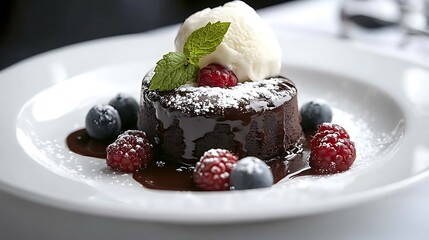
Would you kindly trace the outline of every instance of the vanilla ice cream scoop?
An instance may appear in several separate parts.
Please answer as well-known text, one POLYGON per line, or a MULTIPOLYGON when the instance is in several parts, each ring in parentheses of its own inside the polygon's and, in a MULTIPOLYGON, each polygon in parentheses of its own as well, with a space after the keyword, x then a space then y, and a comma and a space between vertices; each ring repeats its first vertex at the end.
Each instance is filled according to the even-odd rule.
POLYGON ((194 31, 204 26, 209 22, 214 23, 219 21, 224 22, 232 22, 222 42, 214 52, 200 59, 199 64, 201 68, 206 66, 211 63, 217 63, 229 68, 235 73, 240 82, 251 80, 256 81, 279 75, 281 64, 281 50, 276 38, 270 27, 259 17, 255 10, 242 1, 234 1, 212 9, 208 8, 194 14, 187 18, 180 28, 176 37, 175 42, 176 51, 183 52, 183 47, 188 36, 194 31))

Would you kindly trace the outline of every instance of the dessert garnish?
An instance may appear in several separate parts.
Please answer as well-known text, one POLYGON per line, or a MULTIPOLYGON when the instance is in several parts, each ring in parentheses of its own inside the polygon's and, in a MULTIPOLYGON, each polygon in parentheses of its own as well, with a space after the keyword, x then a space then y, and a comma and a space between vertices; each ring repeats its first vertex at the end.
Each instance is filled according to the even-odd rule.
POLYGON ((119 114, 121 120, 122 130, 136 129, 136 125, 138 117, 139 107, 139 106, 136 100, 132 97, 128 95, 122 93, 118 93, 114 98, 110 100, 108 104, 117 110, 119 114))
POLYGON ((318 130, 312 138, 310 142, 310 144, 311 148, 312 148, 319 145, 324 136, 330 133, 335 133, 339 134, 339 137, 345 139, 350 139, 350 137, 348 133, 344 128, 337 124, 331 123, 322 123, 322 124, 318 126, 318 130))
POLYGON ((250 156, 240 159, 234 167, 231 172, 230 181, 231 185, 231 189, 235 190, 239 190, 261 188, 270 187, 273 183, 273 175, 268 165, 260 159, 255 157, 250 156))
POLYGON ((121 129, 121 120, 118 111, 109 105, 103 105, 97 104, 90 109, 86 116, 85 121, 85 127, 87 132, 89 136, 95 139, 107 139, 115 137, 118 135, 121 129))
POLYGON ((187 18, 179 28, 175 41, 176 52, 184 52, 184 46, 187 39, 194 31, 210 22, 215 22, 219 21, 232 22, 221 43, 217 47, 215 51, 201 58, 199 62, 200 69, 212 63, 218 63, 234 72, 237 77, 239 82, 256 81, 262 81, 271 77, 278 76, 280 72, 282 51, 275 35, 271 28, 258 14, 255 10, 243 1, 232 1, 215 8, 207 8, 193 14, 187 18))
POLYGON ((311 141, 311 152, 309 162, 310 167, 318 174, 331 174, 345 171, 349 169, 353 163, 356 157, 356 149, 353 141, 351 141, 349 136, 345 129, 336 124, 328 123, 322 123, 311 141))
POLYGON ((209 64, 209 65, 201 69, 200 70, 198 74, 198 81, 197 79, 198 86, 221 87, 232 87, 236 85, 237 85, 238 80, 235 74, 230 70, 219 64, 209 64))
POLYGON ((85 119, 85 129, 87 133, 91 138, 100 140, 113 139, 122 131, 136 128, 138 116, 139 106, 135 99, 125 94, 118 93, 114 98, 110 100, 108 105, 104 104, 98 104, 92 107, 88 112, 85 119))
POLYGON ((300 110, 301 121, 301 125, 303 130, 306 134, 314 135, 320 124, 332 121, 332 111, 330 107, 325 103, 317 101, 310 101, 302 106, 300 110))
POLYGON ((135 172, 142 168, 144 168, 152 161, 153 155, 153 148, 152 144, 148 141, 144 132, 137 130, 128 130, 123 133, 119 135, 115 142, 109 145, 106 150, 107 152, 107 165, 114 170, 129 173, 135 172))
POLYGON ((204 153, 200 160, 196 164, 193 174, 194 183, 199 189, 209 191, 236 190, 252 189, 268 187, 273 184, 273 175, 268 165, 258 158, 250 156, 238 160, 237 156, 229 151, 224 149, 210 149, 204 153))
POLYGON ((219 21, 215 23, 208 23, 203 27, 193 32, 187 39, 184 45, 183 52, 170 52, 164 55, 162 59, 158 61, 155 69, 155 73, 151 81, 149 88, 151 90, 168 91, 190 82, 196 82, 197 75, 199 70, 199 60, 203 57, 215 51, 217 46, 221 43, 230 25, 230 22, 221 22, 219 21))
POLYGON ((238 159, 236 155, 227 150, 221 149, 212 149, 207 151, 206 151, 199 161, 196 164, 193 174, 194 181, 197 187, 203 190, 210 191, 230 190, 230 174, 232 169, 236 163, 238 159))

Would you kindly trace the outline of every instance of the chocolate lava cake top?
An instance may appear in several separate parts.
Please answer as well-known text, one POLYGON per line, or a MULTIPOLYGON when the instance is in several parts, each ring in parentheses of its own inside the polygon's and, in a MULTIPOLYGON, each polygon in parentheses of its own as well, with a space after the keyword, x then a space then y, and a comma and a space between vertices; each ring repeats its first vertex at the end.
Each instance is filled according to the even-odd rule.
POLYGON ((172 111, 176 110, 195 115, 222 115, 231 111, 247 113, 258 112, 262 110, 270 110, 278 107, 295 96, 297 91, 293 83, 289 80, 280 76, 267 79, 260 81, 251 81, 240 83, 233 87, 226 88, 212 87, 199 87, 187 84, 173 90, 161 92, 157 90, 152 91, 148 89, 149 84, 154 74, 152 69, 144 78, 142 82, 142 89, 146 98, 154 102, 159 102, 163 107, 172 111))

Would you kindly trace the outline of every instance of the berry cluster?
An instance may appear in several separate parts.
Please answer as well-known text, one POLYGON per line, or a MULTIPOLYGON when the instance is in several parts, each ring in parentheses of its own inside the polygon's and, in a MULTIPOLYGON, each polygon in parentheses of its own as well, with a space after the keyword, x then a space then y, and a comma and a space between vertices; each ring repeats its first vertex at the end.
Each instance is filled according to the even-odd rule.
POLYGON ((123 94, 119 94, 110 101, 108 105, 103 105, 99 104, 92 107, 86 115, 85 126, 87 132, 90 137, 101 140, 104 139, 110 139, 116 137, 121 130, 135 129, 137 122, 139 106, 135 99, 129 96, 123 94))
POLYGON ((353 163, 356 157, 356 151, 354 143, 350 140, 350 136, 344 128, 336 124, 330 123, 332 119, 332 110, 326 103, 315 101, 310 101, 302 106, 300 110, 301 121, 301 125, 304 133, 308 135, 313 135, 310 144, 311 148, 311 152, 309 160, 310 167, 318 174, 331 174, 344 171, 349 169, 353 163))
POLYGON ((235 190, 250 189, 268 187, 273 184, 273 176, 271 171, 265 162, 255 157, 248 157, 238 160, 238 157, 229 151, 222 149, 211 149, 206 152, 197 163, 193 173, 194 181, 197 187, 203 190, 210 191, 217 191, 235 189, 235 190))

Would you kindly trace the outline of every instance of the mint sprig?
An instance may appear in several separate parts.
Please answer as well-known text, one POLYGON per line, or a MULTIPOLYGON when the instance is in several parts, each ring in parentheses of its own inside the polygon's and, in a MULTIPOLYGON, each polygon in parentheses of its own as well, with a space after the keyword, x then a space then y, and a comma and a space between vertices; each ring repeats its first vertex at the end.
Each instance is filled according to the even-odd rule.
POLYGON ((151 81, 149 88, 151 90, 168 91, 183 85, 188 82, 195 82, 199 69, 199 60, 203 57, 215 51, 217 47, 222 41, 230 25, 230 22, 217 22, 213 24, 209 22, 207 25, 197 30, 190 34, 185 43, 183 53, 177 52, 170 52, 164 55, 162 59, 158 61, 155 69, 155 73, 151 81))
POLYGON ((217 47, 222 41, 230 25, 230 22, 217 22, 213 24, 209 22, 206 26, 195 31, 190 34, 185 43, 184 48, 184 54, 188 57, 191 64, 198 65, 201 58, 215 51, 217 47))
POLYGON ((149 89, 152 90, 168 91, 173 89, 184 84, 189 81, 196 78, 198 71, 198 67, 194 65, 188 63, 188 59, 183 53, 175 52, 170 52, 164 55, 162 59, 157 62, 155 69, 155 73, 151 81, 149 89))

